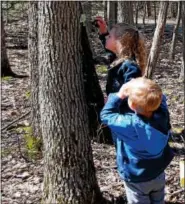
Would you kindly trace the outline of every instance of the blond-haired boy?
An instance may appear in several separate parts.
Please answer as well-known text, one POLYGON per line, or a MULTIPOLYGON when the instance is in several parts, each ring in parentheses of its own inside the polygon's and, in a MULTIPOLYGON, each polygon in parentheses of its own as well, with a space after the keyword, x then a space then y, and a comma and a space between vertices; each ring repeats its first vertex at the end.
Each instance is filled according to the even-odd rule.
POLYGON ((169 115, 165 97, 162 93, 161 89, 154 81, 140 77, 132 80, 122 86, 119 92, 114 94, 109 95, 108 100, 101 113, 101 119, 104 124, 108 125, 114 135, 114 139, 116 142, 116 151, 117 155, 116 158, 119 173, 124 182, 128 203, 133 204, 137 203, 142 204, 160 204, 164 203, 165 176, 164 171, 173 158, 173 153, 168 144, 168 140, 170 135, 170 130, 169 115), (128 105, 131 110, 121 114, 119 108, 122 102, 126 97, 128 100, 128 105))

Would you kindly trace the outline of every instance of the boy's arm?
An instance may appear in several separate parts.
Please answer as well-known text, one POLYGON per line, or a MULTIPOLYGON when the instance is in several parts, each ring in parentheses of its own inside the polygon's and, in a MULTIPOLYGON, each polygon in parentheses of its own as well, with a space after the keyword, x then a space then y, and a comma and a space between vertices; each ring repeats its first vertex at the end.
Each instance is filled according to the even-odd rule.
POLYGON ((129 128, 131 124, 131 117, 127 115, 120 114, 119 111, 119 107, 123 99, 124 98, 121 98, 117 92, 117 94, 113 93, 115 94, 109 94, 108 99, 108 100, 105 105, 103 109, 100 114, 101 119, 104 124, 108 125, 109 128, 118 132, 122 131, 123 135, 125 130, 127 133, 128 129, 126 128, 129 128))

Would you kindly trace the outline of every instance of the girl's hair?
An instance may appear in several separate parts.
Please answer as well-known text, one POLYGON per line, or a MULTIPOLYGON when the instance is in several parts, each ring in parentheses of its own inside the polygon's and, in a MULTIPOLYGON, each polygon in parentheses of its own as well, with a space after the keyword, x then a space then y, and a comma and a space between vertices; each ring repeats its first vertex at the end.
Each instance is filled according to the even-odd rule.
POLYGON ((111 30, 114 32, 115 37, 121 44, 121 46, 120 53, 118 53, 120 58, 126 59, 131 58, 135 58, 135 59, 139 66, 141 70, 142 74, 144 74, 146 65, 146 50, 143 37, 141 33, 139 33, 138 29, 131 25, 123 23, 119 23, 115 25, 114 25, 111 30))
POLYGON ((143 77, 141 77, 131 80, 132 86, 133 87, 129 89, 129 96, 128 100, 134 104, 137 110, 139 110, 139 112, 152 112, 154 111, 160 106, 162 98, 162 91, 159 85, 157 84, 153 81, 149 79, 147 79, 143 77))

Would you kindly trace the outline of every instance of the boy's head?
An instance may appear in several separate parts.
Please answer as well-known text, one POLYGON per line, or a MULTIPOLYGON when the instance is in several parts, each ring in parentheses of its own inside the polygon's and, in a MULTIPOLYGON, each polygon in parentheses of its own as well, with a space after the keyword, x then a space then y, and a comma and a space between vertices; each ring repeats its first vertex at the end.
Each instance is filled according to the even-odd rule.
POLYGON ((142 77, 131 80, 129 83, 130 83, 128 90, 128 103, 131 109, 137 112, 142 114, 155 111, 160 105, 161 104, 162 96, 162 91, 159 85, 157 85, 154 81, 142 77))
POLYGON ((106 40, 106 48, 110 50, 116 54, 121 58, 127 59, 131 58, 135 58, 135 59, 139 65, 142 72, 143 74, 145 69, 146 63, 146 50, 143 38, 141 34, 142 33, 139 33, 138 29, 128 24, 123 23, 119 23, 115 25, 114 25, 110 31, 108 36, 106 40))

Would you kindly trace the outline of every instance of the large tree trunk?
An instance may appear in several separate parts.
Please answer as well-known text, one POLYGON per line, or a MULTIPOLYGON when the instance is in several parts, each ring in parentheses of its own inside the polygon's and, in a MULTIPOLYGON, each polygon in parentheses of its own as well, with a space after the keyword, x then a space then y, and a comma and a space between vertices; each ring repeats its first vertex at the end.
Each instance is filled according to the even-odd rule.
POLYGON ((28 43, 28 55, 29 67, 31 75, 31 123, 34 137, 41 137, 40 119, 40 115, 39 96, 39 79, 38 60, 38 2, 36 1, 30 1, 28 19, 29 17, 29 24, 28 43))
POLYGON ((165 1, 160 3, 160 8, 158 17, 157 26, 155 31, 153 40, 152 45, 148 59, 146 71, 145 75, 149 78, 152 78, 152 74, 154 69, 155 69, 157 62, 158 57, 160 49, 160 46, 162 38, 164 31, 164 29, 166 21, 167 12, 169 3, 168 1, 165 1))
POLYGON ((93 203, 97 203, 95 198, 99 191, 94 168, 88 123, 87 110, 87 105, 85 102, 85 95, 83 82, 82 65, 82 52, 80 34, 80 2, 72 2, 68 1, 64 2, 48 1, 46 2, 38 2, 39 6, 38 13, 38 31, 39 63, 39 78, 40 92, 39 97, 41 113, 41 122, 43 138, 44 152, 44 178, 43 203, 48 204, 54 203, 59 204, 71 204, 78 203, 82 204, 93 203))
POLYGON ((107 19, 109 31, 111 29, 113 25, 117 23, 117 2, 115 1, 108 1, 107 4, 107 19))
POLYGON ((172 40, 170 50, 169 56, 170 54, 170 59, 174 59, 174 53, 176 42, 177 37, 178 33, 178 30, 181 17, 181 11, 182 3, 180 0, 178 3, 178 12, 176 20, 176 23, 174 27, 172 40))
POLYGON ((184 80, 182 79, 184 79, 185 65, 185 2, 182 2, 182 16, 181 14, 182 18, 182 35, 183 39, 182 48, 182 66, 180 75, 180 79, 184 80))
POLYGON ((131 1, 118 1, 118 22, 121 23, 127 23, 132 25, 134 24, 133 11, 133 6, 131 1))

